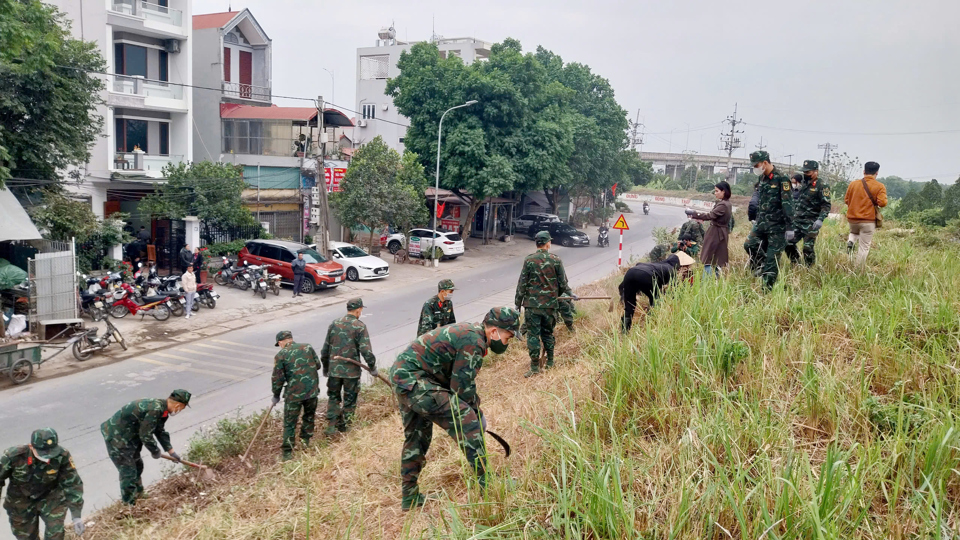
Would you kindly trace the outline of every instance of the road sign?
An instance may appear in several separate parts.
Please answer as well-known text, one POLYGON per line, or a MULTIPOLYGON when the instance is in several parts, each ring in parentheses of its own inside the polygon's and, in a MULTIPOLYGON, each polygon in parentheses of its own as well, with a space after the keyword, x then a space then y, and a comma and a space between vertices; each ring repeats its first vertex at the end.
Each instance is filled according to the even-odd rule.
POLYGON ((621 214, 616 222, 611 228, 619 230, 629 230, 629 226, 628 226, 623 214, 621 214))

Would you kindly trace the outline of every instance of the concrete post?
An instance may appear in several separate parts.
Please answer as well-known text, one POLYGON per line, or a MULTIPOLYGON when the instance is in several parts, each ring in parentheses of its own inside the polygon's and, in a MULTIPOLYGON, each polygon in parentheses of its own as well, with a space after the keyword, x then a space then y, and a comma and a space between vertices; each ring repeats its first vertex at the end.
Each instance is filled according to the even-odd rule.
POLYGON ((199 218, 195 216, 184 216, 185 226, 185 238, 186 244, 190 245, 193 248, 199 249, 200 245, 200 227, 199 218))

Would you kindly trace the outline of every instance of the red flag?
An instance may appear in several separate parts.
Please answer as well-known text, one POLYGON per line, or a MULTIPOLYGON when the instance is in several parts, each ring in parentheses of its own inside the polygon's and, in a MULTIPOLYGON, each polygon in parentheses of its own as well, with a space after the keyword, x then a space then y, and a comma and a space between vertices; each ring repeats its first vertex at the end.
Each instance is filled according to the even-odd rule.
POLYGON ((438 201, 436 211, 436 216, 439 218, 443 216, 444 209, 446 203, 439 203, 438 201))
POLYGON ((612 192, 614 199, 616 196, 616 190, 618 183, 615 183, 612 188, 612 192))

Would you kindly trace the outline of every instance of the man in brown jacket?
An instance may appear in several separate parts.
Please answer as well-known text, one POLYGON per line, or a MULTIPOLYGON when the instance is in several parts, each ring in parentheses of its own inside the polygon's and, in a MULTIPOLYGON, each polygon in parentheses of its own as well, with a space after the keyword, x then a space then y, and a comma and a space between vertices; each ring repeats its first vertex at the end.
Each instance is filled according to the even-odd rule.
POLYGON ((869 252, 876 225, 877 211, 874 205, 884 208, 888 203, 885 185, 876 180, 880 165, 873 161, 865 163, 863 180, 855 180, 849 183, 845 196, 845 202, 848 208, 846 215, 850 231, 847 245, 848 251, 852 252, 855 240, 859 245, 856 258, 857 265, 863 265, 869 252), (864 182, 869 190, 869 195, 865 190, 864 182))

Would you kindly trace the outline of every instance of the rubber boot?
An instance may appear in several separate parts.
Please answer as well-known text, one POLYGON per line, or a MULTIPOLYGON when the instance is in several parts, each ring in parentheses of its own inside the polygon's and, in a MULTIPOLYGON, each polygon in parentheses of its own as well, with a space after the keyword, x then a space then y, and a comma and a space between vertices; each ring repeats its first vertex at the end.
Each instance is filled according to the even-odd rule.
POLYGON ((284 462, 292 460, 293 458, 292 452, 288 451, 283 451, 281 459, 284 462))
POLYGON ((571 324, 566 326, 567 330, 571 333, 576 333, 575 327, 571 324))
POLYGON ((534 368, 533 366, 524 376, 525 378, 529 378, 540 374, 540 372, 539 367, 534 368))
POLYGON ((848 241, 847 244, 847 252, 849 253, 853 253, 854 249, 854 242, 852 241, 848 241))
POLYGON ((328 426, 324 431, 323 435, 329 438, 335 436, 339 433, 338 432, 336 425, 332 423, 328 425, 328 426))

